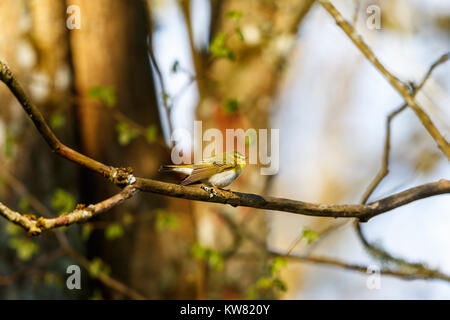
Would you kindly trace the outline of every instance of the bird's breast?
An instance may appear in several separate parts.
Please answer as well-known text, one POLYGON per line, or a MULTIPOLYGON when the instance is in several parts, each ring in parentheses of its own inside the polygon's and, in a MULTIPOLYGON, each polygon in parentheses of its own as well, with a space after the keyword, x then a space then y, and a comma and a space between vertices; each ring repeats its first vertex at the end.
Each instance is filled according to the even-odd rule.
POLYGON ((238 173, 234 170, 229 170, 227 171, 215 174, 208 178, 208 183, 218 187, 223 188, 229 185, 238 177, 238 173))

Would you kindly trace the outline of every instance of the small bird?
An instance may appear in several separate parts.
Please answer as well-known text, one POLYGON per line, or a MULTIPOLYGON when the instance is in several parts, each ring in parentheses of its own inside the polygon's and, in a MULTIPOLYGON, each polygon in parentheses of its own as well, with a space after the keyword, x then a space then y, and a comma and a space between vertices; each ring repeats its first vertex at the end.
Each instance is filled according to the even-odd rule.
MULTIPOLYGON (((188 175, 179 183, 183 186, 200 182, 213 188, 213 194, 217 196, 217 189, 223 188, 229 185, 240 176, 246 164, 246 158, 238 152, 234 151, 235 152, 228 152, 208 158, 197 164, 167 165, 161 166, 159 172, 176 172, 188 175)), ((208 192, 209 188, 202 187, 208 192)))

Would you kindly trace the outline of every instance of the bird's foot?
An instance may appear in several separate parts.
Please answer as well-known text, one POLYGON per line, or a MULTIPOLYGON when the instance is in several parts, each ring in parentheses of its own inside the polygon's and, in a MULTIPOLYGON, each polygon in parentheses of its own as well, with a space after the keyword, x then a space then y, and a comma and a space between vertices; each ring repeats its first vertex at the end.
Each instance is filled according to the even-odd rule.
POLYGON ((225 191, 225 189, 222 189, 216 186, 213 186, 213 190, 215 191, 216 195, 221 195, 219 196, 225 197, 225 195, 223 191, 225 191))
POLYGON ((213 197, 218 195, 217 191, 213 188, 212 188, 202 185, 201 188, 207 192, 211 193, 210 194, 210 198, 214 198, 213 197))
POLYGON ((225 193, 224 195, 223 190, 215 186, 209 187, 202 185, 201 188, 206 191, 210 193, 210 198, 213 198, 215 196, 220 196, 225 197, 225 193))

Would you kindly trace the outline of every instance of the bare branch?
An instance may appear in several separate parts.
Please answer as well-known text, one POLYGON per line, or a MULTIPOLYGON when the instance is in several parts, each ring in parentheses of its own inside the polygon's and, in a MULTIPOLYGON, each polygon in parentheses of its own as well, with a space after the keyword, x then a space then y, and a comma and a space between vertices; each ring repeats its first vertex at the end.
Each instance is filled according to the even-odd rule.
MULTIPOLYGON (((265 242, 260 239, 252 233, 242 228, 230 219, 227 219, 227 223, 236 241, 241 241, 243 237, 251 242, 256 246, 266 251, 270 255, 277 257, 281 257, 303 263, 310 263, 335 267, 367 274, 369 268, 365 265, 353 264, 339 260, 326 257, 311 256, 307 254, 305 255, 291 255, 290 249, 286 254, 273 250, 268 250, 265 242)), ((380 274, 401 278, 406 280, 423 279, 436 279, 450 282, 450 276, 442 273, 439 270, 429 269, 420 264, 408 265, 404 264, 403 267, 396 270, 386 267, 380 268, 380 274)), ((233 247, 226 253, 233 252, 234 254, 234 244, 233 247)))
POLYGON ((114 207, 134 195, 137 190, 134 186, 127 186, 119 193, 114 196, 94 205, 90 205, 86 207, 82 206, 78 206, 73 212, 67 213, 55 218, 47 218, 41 217, 37 219, 34 216, 21 214, 12 210, 0 202, 0 214, 8 220, 20 226, 26 230, 32 235, 39 235, 44 231, 85 221, 93 217, 114 207))
MULTIPOLYGON (((386 177, 389 172, 389 161, 390 147, 391 127, 391 123, 393 119, 407 108, 407 104, 404 104, 389 114, 386 121, 386 130, 384 150, 383 149, 382 167, 374 179, 369 186, 365 193, 361 202, 362 204, 366 203, 371 195, 384 178, 386 177)), ((429 78, 436 67, 445 62, 449 59, 450 53, 446 53, 433 63, 418 86, 413 86, 412 95, 414 98, 424 85, 429 78)))
POLYGON ((329 14, 334 18, 336 23, 346 34, 350 39, 358 48, 361 52, 382 74, 404 99, 407 105, 412 108, 428 132, 433 138, 443 153, 450 159, 450 144, 435 126, 430 118, 417 103, 413 94, 411 94, 409 88, 384 67, 368 46, 356 32, 352 25, 346 21, 337 9, 327 0, 319 0, 320 3, 329 14))
POLYGON ((69 224, 83 220, 108 209, 128 198, 137 190, 174 197, 209 202, 288 212, 312 216, 329 217, 357 218, 361 221, 366 221, 375 216, 417 200, 436 195, 450 193, 450 181, 443 179, 439 181, 418 186, 390 196, 367 205, 346 205, 314 204, 305 202, 273 197, 266 197, 259 195, 225 191, 221 194, 214 196, 200 188, 183 186, 147 179, 134 177, 131 168, 115 168, 96 161, 67 147, 58 140, 45 121, 43 116, 34 104, 33 105, 5 63, 0 62, 0 80, 6 83, 17 98, 37 128, 54 152, 65 158, 102 175, 115 184, 121 187, 127 186, 121 193, 90 208, 77 210, 65 216, 53 219, 42 219, 35 221, 27 218, 19 213, 13 211, 2 205, 2 215, 8 219, 23 227, 33 234, 38 234, 43 230, 69 224))
MULTIPOLYGON (((442 273, 440 271, 436 270, 425 269, 421 270, 409 270, 405 268, 405 270, 394 270, 387 268, 380 268, 380 274, 392 276, 401 278, 409 280, 422 279, 437 279, 446 281, 450 282, 450 276, 442 273)), ((324 257, 306 256, 284 256, 295 261, 324 265, 342 268, 347 270, 351 270, 367 274, 368 266, 347 263, 339 260, 324 257)), ((282 256, 284 255, 272 251, 271 253, 278 256, 282 256)))
POLYGON ((439 194, 450 193, 450 181, 443 179, 437 182, 430 183, 415 187, 379 200, 367 205, 349 205, 317 204, 287 199, 264 196, 253 194, 225 191, 213 197, 207 192, 200 188, 183 186, 147 179, 137 178, 136 187, 142 191, 180 198, 225 204, 271 210, 295 213, 309 216, 343 218, 357 218, 364 222, 375 216, 417 200, 439 194))
POLYGON ((151 23, 152 19, 152 15, 148 1, 149 0, 143 0, 144 6, 147 12, 149 29, 148 30, 149 37, 148 50, 149 56, 153 67, 156 73, 161 88, 162 96, 162 100, 167 119, 168 130, 169 134, 169 140, 173 132, 173 128, 171 120, 171 107, 168 102, 169 96, 167 92, 163 76, 158 64, 154 51, 153 46, 153 40, 151 23))

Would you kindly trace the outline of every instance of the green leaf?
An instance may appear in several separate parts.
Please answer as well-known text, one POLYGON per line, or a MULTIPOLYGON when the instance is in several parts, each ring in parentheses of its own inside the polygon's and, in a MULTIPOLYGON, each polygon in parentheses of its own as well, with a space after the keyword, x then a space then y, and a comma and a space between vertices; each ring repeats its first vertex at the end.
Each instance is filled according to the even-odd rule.
POLYGON ((223 256, 219 251, 215 250, 211 250, 208 255, 208 262, 211 267, 218 271, 219 271, 223 269, 224 261, 223 256))
POLYGON ((191 248, 191 250, 192 256, 196 259, 205 259, 205 248, 202 247, 200 243, 196 242, 196 244, 195 242, 191 248))
POLYGON ((100 258, 96 257, 91 262, 89 268, 89 272, 91 276, 95 278, 99 276, 100 274, 104 274, 108 275, 110 272, 110 267, 103 262, 100 258))
POLYGON ((278 278, 274 278, 272 284, 273 282, 273 286, 283 292, 285 292, 287 290, 287 286, 286 286, 285 282, 284 282, 280 279, 278 278))
POLYGON ((262 277, 257 281, 256 286, 259 289, 268 289, 272 287, 273 279, 270 277, 262 277))
POLYGON ((108 226, 105 230, 105 235, 106 239, 111 240, 113 240, 121 237, 124 235, 124 231, 122 226, 120 224, 116 223, 113 223, 109 225, 108 226))
POLYGON ((226 100, 223 106, 224 109, 226 114, 230 115, 236 112, 239 108, 239 103, 237 99, 230 99, 226 100))
POLYGON ((119 122, 116 126, 116 130, 118 134, 118 141, 120 145, 125 146, 127 145, 133 140, 139 136, 139 132, 137 129, 130 127, 127 123, 123 122, 119 122))
POLYGON ((30 210, 30 199, 27 197, 22 197, 19 202, 18 207, 20 212, 29 212, 30 210))
POLYGON ((7 130, 6 128, 5 137, 4 151, 6 157, 10 158, 13 156, 14 148, 14 137, 8 128, 7 130))
POLYGON ((233 61, 235 58, 234 54, 230 48, 226 45, 226 41, 227 35, 223 32, 219 32, 213 39, 210 45, 209 50, 211 54, 215 57, 220 58, 225 58, 233 61))
POLYGON ((308 244, 310 244, 318 239, 321 236, 316 232, 305 228, 302 233, 302 237, 306 240, 308 244))
POLYGON ((164 212, 166 211, 160 210, 156 210, 156 218, 155 227, 157 231, 170 230, 175 230, 178 228, 179 224, 178 218, 175 214, 164 212))
POLYGON ((74 210, 76 202, 74 197, 68 192, 62 189, 57 189, 54 193, 52 198, 51 203, 52 208, 60 214, 70 212, 74 210))
POLYGON ((20 235, 20 234, 25 231, 20 227, 17 225, 12 223, 8 223, 6 226, 6 231, 9 235, 13 237, 16 236, 20 235))
POLYGON ((33 255, 39 252, 39 246, 34 242, 28 239, 22 238, 14 238, 12 239, 11 239, 9 244, 11 248, 16 250, 16 253, 19 259, 26 261, 30 260, 33 255))
POLYGON ((239 38, 241 41, 245 41, 244 35, 241 28, 239 27, 236 28, 236 33, 238 34, 239 38))
POLYGON ((46 272, 43 279, 45 284, 46 285, 50 287, 51 286, 59 288, 62 288, 62 281, 60 277, 57 274, 49 272, 46 272))
POLYGON ((89 238, 93 230, 92 224, 86 223, 82 225, 81 237, 83 241, 87 241, 89 238))
POLYGON ((273 276, 277 275, 281 270, 287 266, 287 262, 285 258, 280 256, 274 258, 271 264, 270 269, 270 274, 273 276))
POLYGON ((203 260, 207 261, 210 266, 217 270, 221 270, 223 268, 224 262, 223 255, 217 250, 203 247, 200 243, 196 243, 191 247, 191 252, 194 258, 198 260, 203 260))
POLYGON ((156 125, 150 125, 146 130, 146 138, 149 143, 152 143, 156 141, 158 136, 158 129, 156 125))
POLYGON ((237 10, 231 10, 226 13, 226 17, 235 20, 236 22, 239 21, 241 19, 243 15, 241 11, 237 10))
POLYGON ((98 86, 91 88, 88 93, 88 95, 91 99, 98 100, 99 100, 109 107, 111 107, 115 106, 117 98, 116 97, 115 91, 113 87, 103 86, 98 86))
POLYGON ((50 118, 50 125, 52 128, 52 129, 56 130, 62 127, 66 122, 66 120, 64 114, 56 112, 57 113, 53 113, 50 118))

